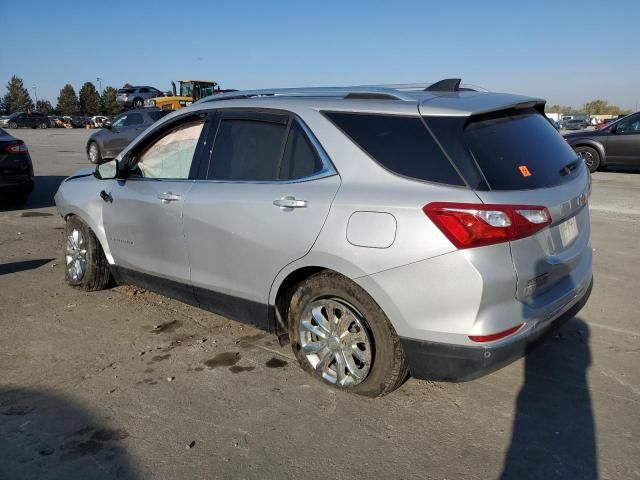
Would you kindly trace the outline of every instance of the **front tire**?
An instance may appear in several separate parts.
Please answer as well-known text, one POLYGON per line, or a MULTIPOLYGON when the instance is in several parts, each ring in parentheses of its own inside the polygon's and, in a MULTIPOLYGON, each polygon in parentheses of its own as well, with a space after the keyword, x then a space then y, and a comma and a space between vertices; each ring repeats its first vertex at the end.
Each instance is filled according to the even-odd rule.
POLYGON ((18 128, 18 126, 16 122, 9 122, 8 127, 12 129, 14 129, 18 128))
POLYGON ((408 365, 399 339, 389 320, 381 309, 363 289, 347 278, 335 272, 321 272, 302 282, 292 296, 288 312, 289 332, 293 351, 302 368, 316 378, 338 389, 372 397, 381 396, 399 387, 408 376, 408 365))
POLYGON ((588 168, 592 173, 596 171, 600 168, 601 161, 600 154, 594 148, 585 146, 580 146, 575 148, 576 153, 582 158, 588 168))
POLYGON ((40 128, 43 129, 45 129, 49 127, 49 125, 47 123, 43 122, 40 124, 40 128))
POLYGON ((87 152, 89 161, 93 164, 97 164, 102 163, 103 159, 100 149, 97 143, 92 141, 89 145, 87 152))
POLYGON ((110 278, 109 265, 98 239, 88 226, 76 216, 72 216, 67 221, 65 228, 65 282, 75 288, 87 291, 95 291, 104 289, 108 286, 110 278))

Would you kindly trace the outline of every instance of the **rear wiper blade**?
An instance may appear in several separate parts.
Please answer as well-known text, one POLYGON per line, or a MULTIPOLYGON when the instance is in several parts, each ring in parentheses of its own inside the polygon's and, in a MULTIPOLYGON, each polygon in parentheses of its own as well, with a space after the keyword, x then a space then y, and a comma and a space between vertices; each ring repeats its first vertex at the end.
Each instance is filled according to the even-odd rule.
POLYGON ((579 158, 571 162, 563 167, 559 170, 559 175, 564 176, 569 174, 577 168, 579 164, 580 158, 579 158))

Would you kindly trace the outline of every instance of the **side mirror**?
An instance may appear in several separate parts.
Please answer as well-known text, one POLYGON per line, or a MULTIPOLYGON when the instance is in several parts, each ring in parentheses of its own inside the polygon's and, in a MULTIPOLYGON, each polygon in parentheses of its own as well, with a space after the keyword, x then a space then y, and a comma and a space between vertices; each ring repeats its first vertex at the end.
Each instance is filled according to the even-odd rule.
POLYGON ((116 160, 111 160, 111 161, 98 165, 95 170, 94 175, 97 179, 103 180, 114 179, 118 176, 118 164, 116 160))
POLYGON ((102 127, 105 128, 110 129, 112 124, 111 121, 112 120, 104 120, 102 123, 102 127))

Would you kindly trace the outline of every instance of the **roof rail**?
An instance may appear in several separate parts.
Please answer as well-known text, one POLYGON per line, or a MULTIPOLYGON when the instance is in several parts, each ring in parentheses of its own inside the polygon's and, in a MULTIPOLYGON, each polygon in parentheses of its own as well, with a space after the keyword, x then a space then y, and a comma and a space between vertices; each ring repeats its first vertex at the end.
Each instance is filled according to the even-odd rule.
POLYGON ((433 84, 406 84, 384 85, 358 86, 324 87, 287 88, 271 89, 243 90, 212 95, 201 99, 193 103, 197 104, 216 101, 262 97, 320 97, 354 99, 398 100, 416 102, 415 92, 440 92, 464 90, 473 91, 487 91, 482 88, 469 85, 459 86, 460 79, 455 79, 458 83, 455 90, 449 90, 444 87, 453 88, 446 82, 453 82, 453 79, 440 81, 433 84))
POLYGON ((416 98, 405 92, 391 88, 372 86, 354 86, 350 87, 324 87, 302 88, 264 89, 239 91, 212 95, 201 99, 193 103, 202 103, 215 101, 261 97, 273 97, 277 96, 296 97, 317 97, 340 98, 365 99, 384 99, 408 101, 415 101, 416 98))

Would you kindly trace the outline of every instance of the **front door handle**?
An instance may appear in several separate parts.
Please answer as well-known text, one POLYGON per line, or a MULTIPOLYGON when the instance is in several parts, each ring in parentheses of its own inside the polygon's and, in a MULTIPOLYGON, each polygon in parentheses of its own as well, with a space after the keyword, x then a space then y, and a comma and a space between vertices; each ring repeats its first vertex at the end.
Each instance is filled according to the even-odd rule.
POLYGON ((164 204, 172 202, 178 201, 181 199, 180 195, 173 194, 172 192, 164 192, 162 193, 157 195, 157 199, 158 197, 162 202, 164 204))
POLYGON ((299 200, 292 196, 285 196, 275 201, 274 200, 273 204, 283 209, 306 208, 308 203, 306 200, 299 200))

